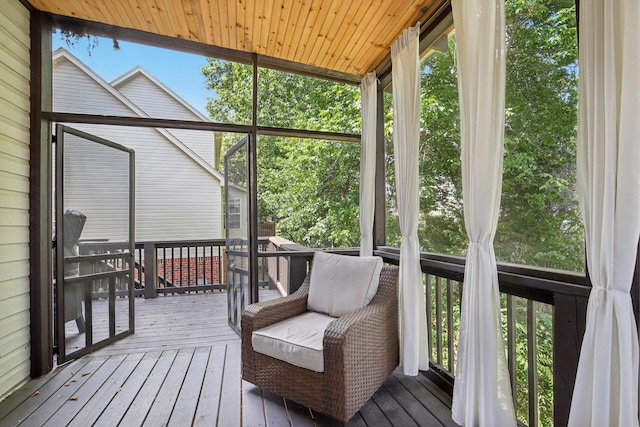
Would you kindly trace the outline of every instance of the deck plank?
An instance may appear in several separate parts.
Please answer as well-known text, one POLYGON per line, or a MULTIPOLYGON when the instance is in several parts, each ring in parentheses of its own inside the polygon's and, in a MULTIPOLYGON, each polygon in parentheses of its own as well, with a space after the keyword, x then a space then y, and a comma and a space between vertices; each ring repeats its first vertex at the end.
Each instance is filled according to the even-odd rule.
POLYGON ((385 415, 372 398, 360 409, 359 413, 365 422, 369 426, 392 427, 392 425, 385 415))
POLYGON ((383 386, 375 392, 372 398, 380 408, 393 425, 400 425, 405 427, 416 426, 418 425, 398 403, 385 387, 383 386))
POLYGON ((148 378, 131 404, 121 421, 120 425, 127 426, 138 426, 142 425, 150 408, 155 400, 160 389, 177 355, 177 351, 171 350, 162 353, 159 359, 152 370, 148 378))
POLYGON ((202 347, 195 350, 184 381, 170 417, 168 427, 177 427, 191 424, 194 419, 200 393, 204 379, 209 356, 211 351, 210 347, 202 347))
MULTIPOLYGON (((226 294, 211 294, 167 296, 151 300, 136 300, 137 325, 135 334, 78 360, 59 367, 44 377, 31 381, 0 403, 0 426, 65 425, 71 426, 92 425, 97 427, 154 425, 237 426, 343 426, 338 421, 241 380, 240 339, 227 325, 226 310, 226 294), (67 400, 76 395, 78 400, 67 400)), ((455 426, 450 413, 451 398, 424 376, 406 377, 398 370, 346 425, 350 427, 381 426, 434 425, 455 426)))
POLYGON ((44 426, 51 427, 66 426, 84 407, 100 389, 121 365, 126 356, 121 355, 108 358, 96 371, 90 372, 85 371, 80 375, 87 374, 86 380, 71 397, 67 399, 51 417, 46 422, 44 426))
POLYGON ((206 370, 204 382, 202 387, 198 404, 194 420, 194 426, 211 426, 216 424, 217 417, 220 403, 220 396, 225 358, 226 348, 225 346, 212 347, 206 370))
POLYGON ((165 341, 160 337, 150 340, 140 340, 133 343, 123 343, 120 345, 114 344, 112 348, 107 347, 106 349, 100 350, 100 355, 110 356, 120 354, 126 354, 139 352, 152 351, 180 350, 184 348, 193 348, 205 346, 225 345, 238 343, 237 337, 229 337, 203 337, 192 339, 186 339, 178 337, 173 338, 169 338, 165 341))
POLYGON ((287 426, 291 425, 285 406, 284 399, 281 397, 267 390, 262 389, 264 402, 265 415, 268 425, 273 426, 287 426))
POLYGON ((125 359, 116 369, 99 390, 93 394, 87 403, 75 416, 68 425, 70 427, 81 427, 93 425, 124 385, 130 376, 137 367, 144 354, 129 354, 125 359))
POLYGON ((63 366, 57 368, 49 374, 29 382, 17 390, 1 402, 0 407, 0 425, 18 425, 20 421, 28 416, 50 397, 72 377, 74 373, 82 369, 89 362, 88 358, 78 359, 63 366))
POLYGON ((398 403, 411 417, 419 426, 441 427, 442 423, 416 399, 413 396, 393 375, 385 383, 383 387, 385 387, 398 403))
POLYGON ((312 413, 310 409, 290 400, 285 399, 285 405, 290 422, 292 426, 297 427, 315 426, 315 423, 312 417, 312 413))
MULTIPOLYGON (((181 349, 178 353, 146 417, 143 426, 154 427, 166 424, 171 415, 186 376, 194 354, 194 349, 181 349)), ((190 424, 194 414, 186 414, 182 419, 183 425, 190 424)))
POLYGON ((345 427, 367 427, 367 425, 359 412, 358 412, 347 423, 345 423, 345 427))
POLYGON ((241 385, 240 344, 227 346, 220 398, 220 404, 218 418, 218 425, 225 426, 237 426, 241 425, 241 401, 240 401, 241 385))
POLYGON ((395 375, 398 380, 408 389, 417 400, 423 403, 436 418, 438 418, 442 424, 448 427, 456 427, 459 425, 452 420, 451 408, 451 398, 447 395, 433 383, 422 375, 414 377, 409 377, 401 375, 395 375), (419 387, 416 387, 415 383, 419 384, 419 387))
POLYGON ((313 421, 316 426, 329 427, 341 427, 344 425, 337 420, 324 414, 311 410, 311 414, 313 419, 313 421))
POLYGON ((38 407, 38 410, 22 420, 22 425, 29 426, 37 425, 39 426, 43 424, 63 405, 78 391, 83 384, 92 378, 92 373, 100 368, 107 358, 103 357, 99 358, 91 358, 86 365, 84 365, 81 371, 74 371, 74 374, 70 377, 65 378, 65 381, 62 386, 55 390, 43 404, 38 407))
POLYGON ((145 354, 134 371, 129 377, 125 383, 94 424, 93 427, 110 427, 114 425, 118 425, 122 419, 149 376, 160 357, 161 352, 150 352, 145 354))
POLYGON ((265 411, 263 401, 262 390, 256 386, 246 381, 242 380, 242 425, 245 427, 257 427, 266 426, 265 411))

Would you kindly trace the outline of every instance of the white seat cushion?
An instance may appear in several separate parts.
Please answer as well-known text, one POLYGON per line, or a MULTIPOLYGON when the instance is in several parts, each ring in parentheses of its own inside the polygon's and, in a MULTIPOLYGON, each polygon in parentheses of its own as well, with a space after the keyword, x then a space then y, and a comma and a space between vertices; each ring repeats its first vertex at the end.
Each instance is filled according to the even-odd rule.
POLYGON ((325 329, 335 318, 321 313, 307 312, 255 331, 252 335, 252 344, 255 351, 289 363, 296 366, 318 372, 324 372, 323 339, 325 329))
POLYGON ((317 251, 314 255, 314 259, 311 271, 308 301, 308 309, 326 314, 335 317, 341 317, 367 305, 375 295, 377 291, 382 264, 382 257, 362 257, 333 254, 317 251))

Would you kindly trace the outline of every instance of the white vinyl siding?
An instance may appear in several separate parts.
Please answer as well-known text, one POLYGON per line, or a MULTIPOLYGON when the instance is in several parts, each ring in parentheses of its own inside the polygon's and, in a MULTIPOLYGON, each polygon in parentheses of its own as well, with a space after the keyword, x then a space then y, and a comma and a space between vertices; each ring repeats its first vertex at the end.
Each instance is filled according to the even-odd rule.
MULTIPOLYGON (((203 118, 195 114, 145 75, 140 72, 137 72, 125 81, 115 86, 117 89, 150 117, 177 120, 202 121, 203 118)), ((214 135, 210 132, 179 129, 167 129, 167 131, 184 143, 198 156, 213 167, 214 163, 214 135)))
POLYGON ((54 61, 53 86, 53 109, 57 112, 62 112, 105 115, 116 115, 130 117, 137 116, 132 110, 112 95, 108 90, 96 83, 96 81, 76 66, 64 58, 60 58, 54 61))
MULTIPOLYGON (((139 107, 149 116, 155 118, 180 120, 201 121, 202 119, 179 102, 172 96, 153 82, 142 74, 138 73, 114 87, 139 107)), ((203 91, 205 89, 203 83, 203 91)))
MULTIPOLYGON (((220 180, 172 142, 159 129, 79 124, 71 124, 70 126, 135 150, 136 188, 136 241, 213 239, 222 237, 220 180)), ((122 213, 124 200, 120 195, 108 203, 104 203, 104 197, 92 199, 89 194, 97 187, 106 187, 98 193, 107 192, 115 188, 122 188, 121 174, 115 173, 123 168, 116 160, 103 158, 98 162, 89 150, 78 150, 75 155, 66 153, 65 165, 76 165, 75 172, 68 174, 65 186, 75 189, 73 194, 66 192, 67 207, 77 209, 88 217, 81 239, 120 238, 125 230, 122 213), (84 179, 83 174, 92 174, 91 179, 84 179)), ((54 63, 54 108, 61 111, 88 112, 102 114, 133 115, 132 110, 74 64, 64 58, 59 58, 54 63)), ((194 131, 202 139, 207 136, 207 132, 194 131)), ((208 132, 209 138, 213 147, 213 132, 208 132)))
POLYGON ((29 142, 30 108, 30 19, 28 10, 17 0, 2 0, 0 4, 0 88, 0 400, 13 389, 29 379, 30 368, 29 291, 29 142))
POLYGON ((104 239, 111 241, 128 242, 129 230, 129 175, 130 153, 109 147, 71 135, 65 135, 64 140, 65 151, 64 160, 64 210, 73 209, 78 210, 86 216, 86 220, 81 239, 104 239))
POLYGON ((214 146, 214 132, 199 131, 183 129, 167 129, 168 132, 187 145, 198 156, 211 166, 214 169, 214 159, 215 155, 214 146))
MULTIPOLYGON (((72 125, 75 128, 133 149, 135 153, 136 181, 135 203, 136 207, 136 241, 167 240, 187 240, 221 238, 220 209, 220 184, 210 174, 163 137, 157 130, 149 128, 114 127, 95 125, 72 125)), ((115 172, 123 169, 114 156, 91 164, 91 153, 77 152, 74 156, 67 151, 65 165, 69 162, 86 166, 67 176, 66 186, 78 189, 72 196, 65 191, 65 198, 69 203, 66 207, 78 209, 88 217, 81 239, 116 238, 125 230, 122 215, 127 203, 122 193, 111 193, 114 198, 106 203, 104 198, 92 198, 91 193, 101 194, 110 189, 123 188, 122 175, 115 172), (94 214, 101 221, 92 221, 94 214), (94 176, 87 180, 88 173, 94 176)))

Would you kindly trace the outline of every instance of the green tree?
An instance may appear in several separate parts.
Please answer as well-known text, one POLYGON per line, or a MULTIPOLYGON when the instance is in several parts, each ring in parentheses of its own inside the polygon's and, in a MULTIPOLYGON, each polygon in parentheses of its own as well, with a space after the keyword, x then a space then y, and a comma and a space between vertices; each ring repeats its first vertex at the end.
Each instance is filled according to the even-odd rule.
POLYGON ((495 245, 497 257, 503 261, 580 271, 584 265, 582 224, 575 194, 575 167, 577 108, 577 40, 575 6, 552 0, 519 0, 506 2, 507 28, 507 78, 504 169, 502 207, 495 245))
MULTIPOLYGON (((582 271, 584 263, 582 225, 575 195, 575 164, 577 105, 577 43, 575 7, 571 0, 508 0, 506 4, 507 28, 507 72, 503 192, 495 246, 499 261, 582 271)), ((296 242, 313 246, 356 246, 359 240, 358 209, 359 147, 355 144, 268 137, 259 139, 259 208, 261 219, 278 221, 278 233, 296 242)), ((463 255, 468 244, 464 224, 460 164, 460 133, 454 36, 447 52, 434 52, 421 61, 420 187, 419 237, 423 251, 463 255)), ((262 69, 259 76, 259 125, 344 132, 359 132, 359 97, 358 88, 262 69)), ((222 61, 211 60, 203 70, 210 87, 216 90, 218 97, 210 100, 209 109, 212 120, 249 124, 251 116, 251 76, 248 67, 222 61)), ((538 369, 540 416, 542 426, 552 424, 552 318, 548 306, 538 308, 538 369)), ((393 155, 391 94, 385 94, 387 238, 390 245, 399 244, 393 155)), ((527 358, 517 357, 517 398, 519 419, 527 420, 527 358)), ((517 305, 517 346, 519 355, 526 354, 525 305, 517 305)), ((457 337, 459 313, 455 311, 453 338, 457 337)))
MULTIPOLYGON (((259 221, 276 221, 278 234, 295 242, 313 247, 355 246, 359 244, 358 205, 359 195, 359 145, 355 143, 276 137, 260 137, 258 141, 258 199, 259 221)), ((350 133, 360 132, 360 96, 358 87, 266 69, 258 69, 258 123, 262 126, 350 133)), ((251 123, 251 68, 245 65, 210 58, 202 70, 207 80, 207 86, 215 90, 218 96, 210 99, 207 107, 213 120, 230 123, 251 123)), ((231 141, 227 138, 223 152, 231 146, 231 141)))
MULTIPOLYGON (((507 4, 507 71, 504 168, 501 209, 495 243, 496 256, 500 261, 578 271, 582 271, 584 262, 582 224, 575 194, 575 163, 577 108, 577 51, 575 6, 552 0, 509 0, 507 4)), ((434 52, 421 61, 420 197, 419 237, 424 251, 464 256, 467 244, 462 205, 459 133, 459 113, 455 56, 455 37, 451 37, 448 52, 434 52)), ((396 244, 399 240, 396 218, 392 134, 387 132, 389 202, 388 235, 390 243, 396 244)), ((390 95, 387 100, 387 112, 390 113, 390 95)))

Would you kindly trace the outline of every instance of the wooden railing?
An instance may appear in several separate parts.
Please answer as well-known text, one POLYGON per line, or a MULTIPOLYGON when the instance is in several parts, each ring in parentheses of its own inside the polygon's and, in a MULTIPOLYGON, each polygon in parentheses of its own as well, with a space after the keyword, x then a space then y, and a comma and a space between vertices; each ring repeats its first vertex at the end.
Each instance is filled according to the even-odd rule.
MULTIPOLYGON (((226 255, 227 251, 225 239, 211 239, 194 241, 158 241, 136 242, 134 252, 134 273, 135 295, 153 299, 159 295, 198 292, 224 291, 227 287, 226 255)), ((308 268, 308 262, 313 256, 312 250, 275 237, 259 237, 258 282, 260 287, 280 288, 282 293, 295 291, 288 284, 302 283, 308 268)), ((117 259, 123 247, 123 242, 106 241, 81 241, 79 248, 81 254, 117 259)), ((104 296, 97 283, 92 290, 92 296, 97 299, 104 296)), ((116 288, 118 297, 127 295, 126 282, 116 288)), ((108 268, 109 263, 104 263, 104 268, 108 268)))
MULTIPOLYGON (((123 251, 127 247, 127 243, 103 240, 99 241, 81 241, 78 245, 79 256, 78 256, 80 276, 88 276, 102 273, 119 272, 119 279, 115 281, 115 295, 119 297, 124 297, 128 295, 129 278, 125 271, 129 268, 125 257, 123 257, 123 251)), ((143 296, 142 285, 139 280, 141 266, 139 265, 137 256, 143 245, 135 245, 134 256, 134 276, 135 296, 143 296)), ((92 280, 90 286, 92 299, 108 297, 106 279, 104 280, 92 280)), ((71 262, 74 258, 66 258, 71 262)))
POLYGON ((190 241, 143 242, 142 258, 138 258, 143 267, 141 281, 144 285, 144 294, 146 298, 153 298, 160 294, 221 290, 225 288, 224 281, 224 239, 216 239, 212 240, 190 241))
MULTIPOLYGON (((586 309, 590 288, 587 277, 583 274, 498 263, 498 274, 507 362, 517 414, 521 425, 538 426, 567 425, 568 416, 586 315, 586 309)), ((429 350, 431 370, 422 373, 452 396, 453 390, 465 264, 464 258, 422 252, 420 261, 424 284, 427 320, 431 331, 429 350)), ((287 255, 292 260, 299 258, 303 265, 309 265, 314 251, 305 248, 301 250, 280 251, 278 255, 287 255)), ((399 264, 399 252, 397 248, 382 247, 375 251, 386 263, 399 264)), ((331 252, 357 255, 357 248, 331 252)), ((305 270, 299 276, 304 278, 305 270)))
MULTIPOLYGON (((566 425, 584 327, 590 287, 586 275, 498 263, 498 273, 507 362, 512 384, 512 390, 520 421, 530 426, 566 425)), ((225 290, 225 242, 222 238, 213 240, 181 242, 144 242, 136 244, 136 294, 149 298, 161 294, 225 290)), ((421 261, 428 323, 432 332, 429 342, 430 371, 423 373, 447 392, 452 395, 465 264, 464 258, 422 252, 421 261)), ((307 274, 314 253, 312 249, 271 238, 261 238, 259 254, 259 285, 280 289, 283 294, 294 292, 307 274)), ((399 259, 398 248, 382 247, 374 252, 390 264, 397 264, 399 259)), ((107 242, 98 245, 91 253, 102 253, 109 250, 107 242)), ((358 248, 331 251, 353 255, 358 255, 358 248)))
MULTIPOLYGON (((590 289, 585 275, 506 264, 498 264, 498 274, 501 297, 501 304, 507 361, 518 418, 522 423, 532 426, 566 425, 584 327, 587 301, 590 289)), ((461 300, 464 276, 464 258, 422 252, 421 261, 427 311, 427 320, 432 332, 429 348, 431 370, 424 374, 452 396, 458 338, 461 300)), ((394 248, 379 248, 376 254, 381 256, 389 263, 398 264, 399 252, 394 248)))
MULTIPOLYGON (((211 240, 191 241, 144 242, 137 244, 142 247, 141 254, 136 254, 136 260, 140 260, 144 294, 146 298, 153 298, 160 294, 169 294, 227 290, 225 261, 226 257, 226 244, 225 239, 209 239, 211 240), (155 274, 144 274, 149 271, 155 274)), ((268 269, 267 260, 259 258, 258 269, 258 276, 259 286, 268 286, 268 269)), ((266 250, 269 242, 269 238, 259 238, 259 250, 266 250)))

